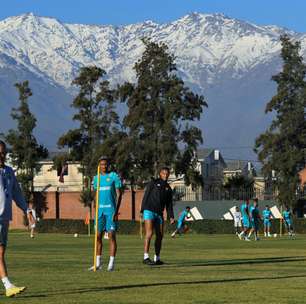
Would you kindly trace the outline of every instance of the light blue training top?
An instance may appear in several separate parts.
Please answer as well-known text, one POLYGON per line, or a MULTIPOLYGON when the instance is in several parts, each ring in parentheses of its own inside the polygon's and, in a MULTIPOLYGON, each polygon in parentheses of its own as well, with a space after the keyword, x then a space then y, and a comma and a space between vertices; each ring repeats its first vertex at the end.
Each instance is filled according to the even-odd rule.
MULTIPOLYGON (((116 208, 116 198, 117 200, 116 189, 122 188, 122 184, 120 179, 118 175, 114 172, 111 172, 104 175, 100 174, 99 200, 99 215, 103 214, 101 213, 107 214, 111 214, 115 212, 116 208)), ((98 176, 94 176, 93 184, 94 190, 97 190, 98 186, 97 187, 98 181, 98 176)))
POLYGON ((22 211, 27 212, 27 205, 16 177, 14 172, 12 168, 8 166, 4 166, 4 168, 0 168, 0 223, 10 221, 12 220, 12 200, 14 200, 17 205, 22 211))

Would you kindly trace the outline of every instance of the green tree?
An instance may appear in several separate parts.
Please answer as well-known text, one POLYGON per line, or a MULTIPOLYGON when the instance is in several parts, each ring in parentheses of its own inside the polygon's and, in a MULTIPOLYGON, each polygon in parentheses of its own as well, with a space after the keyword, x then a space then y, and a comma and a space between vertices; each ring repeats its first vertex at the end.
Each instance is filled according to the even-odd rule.
POLYGON ((92 177, 96 174, 99 157, 103 151, 103 143, 107 138, 111 138, 113 133, 116 132, 119 120, 118 116, 114 110, 114 90, 110 89, 109 82, 103 78, 107 75, 105 71, 95 66, 81 68, 79 75, 72 83, 79 88, 79 92, 73 101, 72 106, 76 111, 73 120, 79 122, 79 127, 69 131, 60 137, 57 144, 60 148, 69 147, 69 153, 65 156, 55 160, 57 165, 62 164, 68 160, 81 162, 81 171, 84 177, 83 190, 81 197, 81 201, 88 206, 91 202, 93 198, 93 194, 91 190, 92 177))
POLYGON ((158 44, 144 38, 145 50, 141 58, 134 66, 137 80, 135 84, 126 83, 119 87, 119 94, 121 101, 127 102, 128 111, 123 120, 123 124, 127 131, 127 135, 121 143, 124 148, 126 161, 130 165, 132 176, 136 183, 140 183, 156 175, 160 166, 165 165, 172 167, 177 175, 184 174, 187 184, 197 185, 202 181, 196 169, 196 148, 202 141, 201 130, 190 124, 199 119, 203 109, 207 105, 203 96, 199 96, 191 91, 178 76, 174 56, 170 54, 166 45, 162 43, 158 44))
POLYGON ((259 159, 263 164, 263 171, 266 176, 270 177, 273 169, 276 174, 274 183, 277 189, 277 195, 280 203, 293 206, 296 202, 296 192, 300 183, 298 173, 305 165, 306 129, 305 119, 306 115, 305 111, 306 105, 306 85, 305 81, 306 67, 300 54, 300 42, 294 42, 290 40, 288 36, 281 36, 281 42, 282 46, 281 55, 283 62, 283 70, 279 73, 271 78, 277 83, 277 93, 266 106, 265 113, 272 112, 275 114, 274 118, 268 130, 262 134, 256 139, 255 150, 258 154, 259 159))
POLYGON ((15 84, 19 94, 19 100, 20 104, 18 108, 13 108, 11 115, 13 119, 17 122, 17 129, 10 129, 5 137, 5 139, 11 148, 10 155, 13 164, 17 169, 17 178, 20 183, 27 202, 34 202, 33 198, 34 192, 34 185, 33 181, 36 172, 40 170, 41 165, 39 163, 40 160, 48 156, 48 152, 46 148, 41 145, 39 145, 33 133, 33 131, 36 126, 36 119, 29 109, 28 99, 32 96, 32 92, 29 86, 29 81, 23 81, 25 82, 15 84))

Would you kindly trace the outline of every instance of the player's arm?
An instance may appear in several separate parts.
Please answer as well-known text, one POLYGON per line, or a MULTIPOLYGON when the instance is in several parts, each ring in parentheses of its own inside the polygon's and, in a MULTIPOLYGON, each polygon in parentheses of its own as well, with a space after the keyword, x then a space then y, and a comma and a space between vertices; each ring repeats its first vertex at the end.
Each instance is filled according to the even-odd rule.
POLYGON ((117 221, 118 219, 119 210, 121 205, 122 199, 123 190, 123 186, 120 178, 116 173, 114 179, 114 180, 116 192, 116 196, 117 200, 116 203, 116 209, 113 217, 115 218, 113 219, 117 221))
POLYGON ((152 181, 150 181, 147 185, 145 189, 144 197, 143 197, 140 213, 143 214, 143 212, 147 204, 148 199, 150 194, 153 187, 154 182, 152 181))
POLYGON ((12 172, 12 183, 13 181, 12 190, 12 197, 18 207, 23 211, 26 216, 27 214, 28 207, 20 187, 15 175, 13 171, 12 172))

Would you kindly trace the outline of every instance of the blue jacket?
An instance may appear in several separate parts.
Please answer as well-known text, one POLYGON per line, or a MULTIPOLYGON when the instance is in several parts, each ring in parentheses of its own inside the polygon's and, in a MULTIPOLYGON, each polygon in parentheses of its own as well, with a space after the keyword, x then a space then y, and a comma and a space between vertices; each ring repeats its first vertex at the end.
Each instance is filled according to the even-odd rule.
POLYGON ((17 181, 16 177, 12 168, 8 166, 4 166, 6 167, 0 169, 0 222, 12 220, 12 200, 14 200, 18 207, 26 213, 27 211, 27 205, 25 200, 23 196, 19 185, 17 181))

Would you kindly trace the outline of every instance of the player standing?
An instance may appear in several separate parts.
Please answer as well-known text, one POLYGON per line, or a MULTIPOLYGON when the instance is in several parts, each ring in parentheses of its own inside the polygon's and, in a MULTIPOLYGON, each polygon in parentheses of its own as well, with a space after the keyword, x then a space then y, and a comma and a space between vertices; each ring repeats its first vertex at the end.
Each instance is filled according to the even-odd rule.
POLYGON ((234 220, 234 225, 236 232, 237 237, 241 232, 242 222, 241 224, 242 216, 238 206, 236 206, 235 211, 233 214, 234 220))
MULTIPOLYGON (((103 232, 107 232, 109 237, 110 248, 110 253, 109 262, 107 270, 112 272, 114 269, 114 263, 117 250, 116 233, 117 228, 118 214, 121 203, 122 191, 122 184, 118 175, 114 172, 109 172, 109 161, 107 157, 101 157, 99 165, 100 167, 100 185, 98 185, 98 176, 94 176, 93 184, 94 190, 99 191, 98 214, 98 227, 96 259, 96 270, 102 270, 102 263, 101 259, 102 253, 102 238, 103 232)), ((93 271, 95 267, 91 266, 88 270, 93 271)))
POLYGON ((273 217, 272 218, 272 213, 268 205, 266 205, 265 208, 265 210, 263 210, 262 214, 264 226, 264 236, 267 237, 271 237, 270 231, 271 227, 271 220, 273 217))
POLYGON ((5 288, 5 294, 8 298, 16 295, 24 291, 27 287, 18 287, 11 283, 8 277, 7 269, 5 259, 5 255, 8 235, 9 223, 12 219, 12 200, 14 200, 19 208, 27 215, 27 205, 20 188, 19 183, 18 183, 13 170, 11 167, 5 165, 6 155, 7 154, 6 145, 3 141, 0 141, 0 276, 3 284, 5 288))

